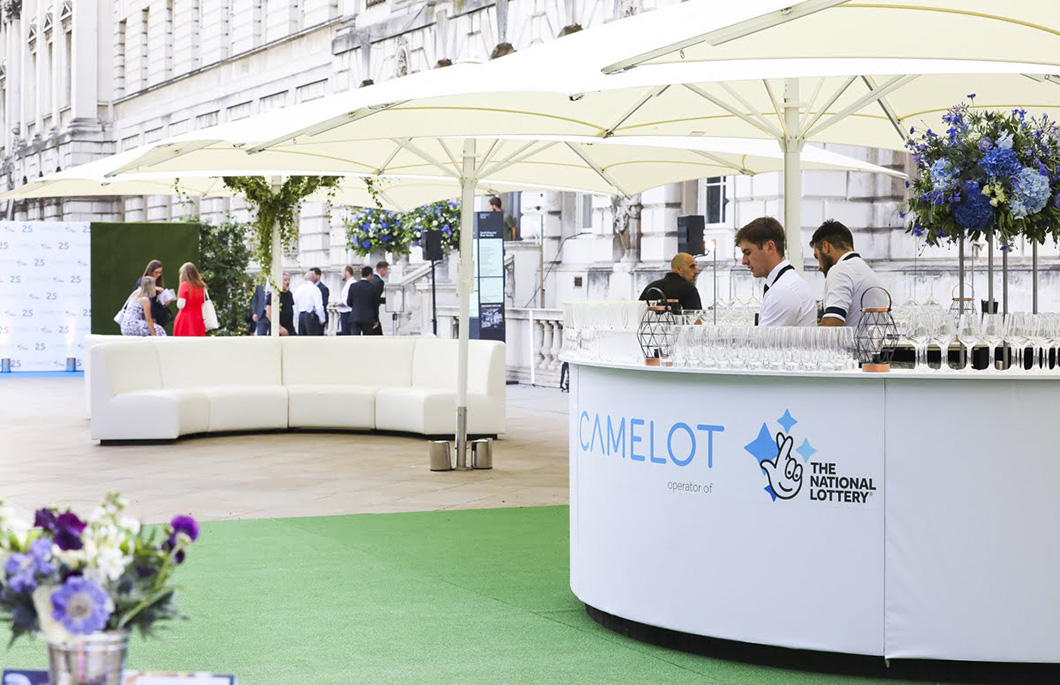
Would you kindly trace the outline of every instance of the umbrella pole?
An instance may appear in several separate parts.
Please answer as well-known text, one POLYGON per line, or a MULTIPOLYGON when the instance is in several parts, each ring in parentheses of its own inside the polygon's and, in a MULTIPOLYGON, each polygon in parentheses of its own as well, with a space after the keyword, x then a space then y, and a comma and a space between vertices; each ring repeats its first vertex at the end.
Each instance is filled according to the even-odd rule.
MULTIPOLYGON (((283 248, 281 243, 279 223, 275 222, 272 228, 272 239, 271 262, 269 284, 273 293, 272 302, 272 319, 270 323, 270 337, 280 337, 280 304, 282 285, 282 258, 283 248)), ((282 179, 276 176, 272 181, 272 190, 274 194, 279 193, 282 186, 282 179)))
POLYGON ((790 79, 785 82, 784 105, 785 136, 782 142, 784 157, 784 223, 786 235, 786 256, 798 272, 803 272, 804 266, 801 239, 801 152, 803 140, 797 135, 800 130, 799 101, 799 87, 797 79, 790 79))
POLYGON ((461 215, 460 258, 458 270, 459 320, 457 374, 456 421, 456 470, 467 470, 467 400, 469 337, 470 297, 473 285, 473 250, 474 213, 473 209, 475 182, 473 177, 475 162, 475 139, 464 140, 461 178, 461 215))

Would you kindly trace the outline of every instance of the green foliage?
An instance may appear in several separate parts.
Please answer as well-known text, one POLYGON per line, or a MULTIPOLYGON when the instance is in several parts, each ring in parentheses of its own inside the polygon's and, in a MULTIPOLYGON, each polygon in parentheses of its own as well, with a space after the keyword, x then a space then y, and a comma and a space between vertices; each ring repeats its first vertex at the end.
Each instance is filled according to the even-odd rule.
POLYGON ((246 242, 252 231, 251 225, 235 222, 229 219, 217 226, 199 221, 200 272, 207 285, 218 316, 220 327, 211 334, 221 336, 244 335, 246 331, 245 316, 250 306, 252 285, 248 284, 247 273, 251 252, 246 242))
POLYGON ((339 177, 329 176, 290 176, 276 190, 264 177, 224 177, 225 186, 237 192, 255 208, 256 216, 252 225, 255 233, 254 258, 261 267, 263 280, 268 277, 272 260, 273 227, 278 224, 281 244, 286 251, 295 251, 298 241, 298 215, 302 200, 320 190, 328 191, 329 201, 339 183, 339 177))

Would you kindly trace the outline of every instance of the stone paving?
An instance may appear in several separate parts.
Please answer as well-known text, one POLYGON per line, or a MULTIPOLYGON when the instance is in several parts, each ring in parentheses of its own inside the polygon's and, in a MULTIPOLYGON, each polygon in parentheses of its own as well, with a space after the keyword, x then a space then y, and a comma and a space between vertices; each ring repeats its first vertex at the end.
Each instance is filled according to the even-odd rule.
POLYGON ((83 378, 0 376, 0 499, 28 511, 44 504, 68 505, 87 515, 108 490, 117 490, 129 498, 133 514, 148 522, 160 522, 177 513, 191 513, 204 520, 327 515, 564 504, 568 501, 567 395, 554 388, 508 386, 508 431, 494 446, 492 471, 429 472, 427 443, 423 438, 362 433, 297 432, 193 437, 170 443, 104 447, 91 440, 84 405, 83 378))

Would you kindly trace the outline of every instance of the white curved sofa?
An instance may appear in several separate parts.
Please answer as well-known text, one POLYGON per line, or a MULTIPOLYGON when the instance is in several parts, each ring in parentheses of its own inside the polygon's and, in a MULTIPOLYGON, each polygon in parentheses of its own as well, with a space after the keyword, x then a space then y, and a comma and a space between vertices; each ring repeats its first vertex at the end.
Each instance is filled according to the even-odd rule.
MULTIPOLYGON (((457 341, 431 338, 377 337, 351 337, 295 338, 142 338, 103 342, 97 338, 87 345, 90 371, 86 374, 89 396, 92 439, 108 442, 135 440, 171 440, 188 434, 297 428, 395 431, 428 435, 452 435, 455 429, 457 341)), ((505 431, 505 356, 503 343, 470 340, 468 395, 468 434, 496 436, 505 431)))

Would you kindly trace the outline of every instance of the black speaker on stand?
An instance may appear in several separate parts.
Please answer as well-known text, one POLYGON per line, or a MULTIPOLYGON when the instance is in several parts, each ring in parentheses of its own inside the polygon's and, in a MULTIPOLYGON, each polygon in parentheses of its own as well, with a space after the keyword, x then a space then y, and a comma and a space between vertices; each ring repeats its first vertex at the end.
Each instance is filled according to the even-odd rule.
POLYGON ((442 240, 442 232, 439 230, 428 230, 423 232, 421 242, 421 246, 424 260, 431 262, 432 327, 434 335, 437 336, 437 317, 435 265, 443 259, 442 240))
POLYGON ((705 219, 702 215, 679 216, 677 220, 678 228, 678 251, 696 256, 705 254, 705 243, 704 239, 705 219))

